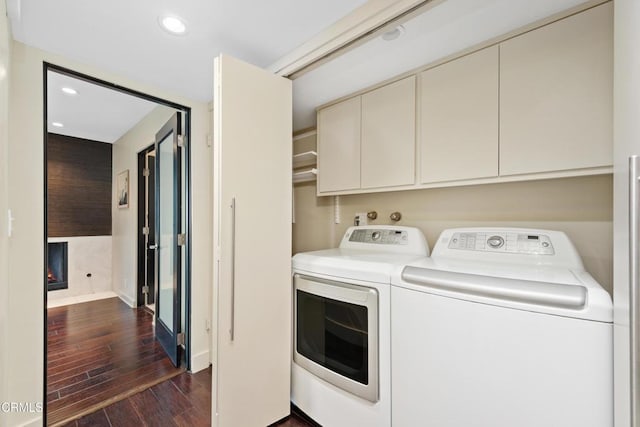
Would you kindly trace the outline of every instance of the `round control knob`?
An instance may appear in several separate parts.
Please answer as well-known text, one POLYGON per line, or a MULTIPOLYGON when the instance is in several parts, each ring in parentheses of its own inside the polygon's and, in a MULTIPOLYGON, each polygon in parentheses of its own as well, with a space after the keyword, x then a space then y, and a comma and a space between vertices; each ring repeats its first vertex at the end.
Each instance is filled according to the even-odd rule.
POLYGON ((547 242, 542 242, 542 246, 546 248, 547 247, 549 247, 549 243, 547 242))
POLYGON ((496 249, 502 247, 504 244, 504 239, 500 236, 492 236, 487 240, 487 244, 492 248, 496 249))
POLYGON ((372 240, 376 241, 380 239, 381 235, 382 234, 378 231, 374 231, 372 234, 372 240))

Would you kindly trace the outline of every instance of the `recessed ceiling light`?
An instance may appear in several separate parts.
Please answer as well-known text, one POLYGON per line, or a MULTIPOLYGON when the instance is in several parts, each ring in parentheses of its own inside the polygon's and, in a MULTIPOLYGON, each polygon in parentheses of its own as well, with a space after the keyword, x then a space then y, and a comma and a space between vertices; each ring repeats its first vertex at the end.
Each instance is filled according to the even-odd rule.
POLYGON ((186 24, 184 20, 173 15, 164 15, 159 18, 159 23, 163 29, 171 34, 176 35, 184 35, 186 32, 186 24))
POLYGON ((74 89, 70 87, 64 87, 60 90, 66 94, 71 95, 76 95, 77 93, 78 92, 74 89))
POLYGON ((386 32, 382 34, 382 39, 386 41, 391 41, 395 40, 405 33, 405 28, 401 25, 400 25, 395 28, 391 30, 386 32))
POLYGON ((64 127, 64 125, 62 123, 58 122, 52 122, 52 126, 60 128, 64 127))

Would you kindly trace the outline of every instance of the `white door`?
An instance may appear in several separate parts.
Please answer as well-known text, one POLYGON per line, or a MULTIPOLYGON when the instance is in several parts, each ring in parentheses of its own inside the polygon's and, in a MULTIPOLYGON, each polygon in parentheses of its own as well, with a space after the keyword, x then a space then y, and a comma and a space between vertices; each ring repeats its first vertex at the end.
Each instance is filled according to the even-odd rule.
MULTIPOLYGON (((640 318, 640 309, 638 297, 639 264, 638 251, 640 240, 638 233, 640 206, 630 204, 630 185, 632 181, 630 173, 630 156, 640 156, 640 98, 638 94, 640 86, 640 51, 637 44, 640 39, 640 2, 633 0, 616 0, 614 11, 614 217, 614 289, 613 294, 614 310, 614 375, 615 427, 640 427, 640 318), (633 298, 630 298, 630 288, 633 284, 633 298)), ((633 198, 637 204, 639 195, 637 191, 633 198)), ((640 184, 636 179, 636 187, 640 184)), ((640 165, 635 169, 640 170, 640 165)))
POLYGON ((213 316, 214 321, 213 356, 212 425, 223 427, 264 427, 288 415, 290 403, 291 325, 291 227, 292 159, 292 98, 291 81, 225 55, 215 59, 214 100, 214 271, 213 316))

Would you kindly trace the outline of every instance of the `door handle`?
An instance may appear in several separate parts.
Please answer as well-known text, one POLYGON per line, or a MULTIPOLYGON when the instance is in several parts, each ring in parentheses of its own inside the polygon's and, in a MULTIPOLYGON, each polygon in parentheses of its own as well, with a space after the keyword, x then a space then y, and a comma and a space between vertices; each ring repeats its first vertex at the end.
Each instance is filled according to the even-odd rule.
POLYGON ((231 271, 230 275, 231 287, 231 311, 230 336, 232 342, 234 341, 235 329, 235 274, 236 240, 236 199, 234 196, 231 200, 231 253, 230 257, 231 263, 231 271))
POLYGON ((149 246, 148 244, 148 249, 150 250, 154 250, 158 249, 158 246, 155 244, 150 244, 149 246))
POLYGON ((630 366, 631 388, 630 393, 631 425, 635 426, 638 420, 638 412, 639 410, 637 401, 640 382, 637 365, 639 352, 638 345, 638 322, 640 318, 639 313, 639 274, 638 258, 639 252, 639 240, 638 229, 639 223, 640 181, 640 158, 636 155, 629 157, 629 308, 630 358, 630 366))

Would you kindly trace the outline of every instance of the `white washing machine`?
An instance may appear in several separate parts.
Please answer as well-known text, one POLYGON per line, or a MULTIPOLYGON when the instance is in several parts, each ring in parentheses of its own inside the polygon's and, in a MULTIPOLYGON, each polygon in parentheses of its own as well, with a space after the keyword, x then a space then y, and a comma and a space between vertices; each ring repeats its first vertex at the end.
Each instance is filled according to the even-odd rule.
POLYGON ((423 234, 417 228, 392 226, 361 226, 349 228, 343 237, 339 248, 298 254, 293 257, 294 287, 294 333, 292 375, 292 402, 314 420, 325 427, 353 426, 382 427, 391 425, 390 364, 390 287, 391 273, 398 267, 429 254, 429 249, 423 234))
POLYGON ((392 389, 393 425, 399 427, 419 425, 445 427, 608 427, 613 425, 612 332, 612 304, 608 293, 586 272, 575 248, 564 233, 544 230, 471 228, 446 230, 442 233, 433 250, 432 256, 397 270, 392 281, 392 389))

